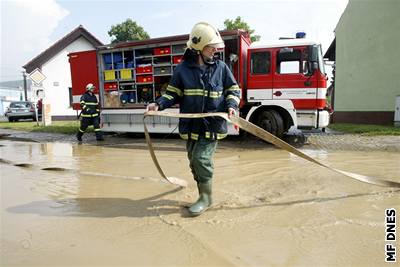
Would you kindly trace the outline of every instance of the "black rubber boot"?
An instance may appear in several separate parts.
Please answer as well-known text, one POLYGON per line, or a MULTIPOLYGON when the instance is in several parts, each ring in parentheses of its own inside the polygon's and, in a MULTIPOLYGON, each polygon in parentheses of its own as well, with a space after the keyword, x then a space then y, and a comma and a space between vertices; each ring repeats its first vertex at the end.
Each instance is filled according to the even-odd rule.
POLYGON ((104 140, 103 136, 101 132, 95 132, 96 136, 96 140, 99 141, 104 141, 104 140))
POLYGON ((78 141, 81 142, 82 140, 83 133, 79 131, 78 132, 76 135, 78 141))
POLYGON ((199 197, 199 199, 192 205, 188 208, 188 210, 191 216, 196 216, 200 215, 209 208, 212 204, 212 181, 210 181, 206 183, 198 183, 199 197))

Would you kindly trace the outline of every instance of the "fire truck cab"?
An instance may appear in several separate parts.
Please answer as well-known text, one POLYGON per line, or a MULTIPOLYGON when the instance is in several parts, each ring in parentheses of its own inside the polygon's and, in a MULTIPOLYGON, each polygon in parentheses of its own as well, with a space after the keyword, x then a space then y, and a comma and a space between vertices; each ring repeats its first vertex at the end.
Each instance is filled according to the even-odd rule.
POLYGON ((276 135, 281 136, 291 128, 315 128, 326 127, 329 123, 329 112, 325 110, 326 100, 326 77, 322 55, 321 46, 314 42, 301 39, 291 39, 274 42, 253 44, 248 48, 246 79, 246 100, 241 109, 246 119, 258 125, 276 135))
MULTIPOLYGON (((326 96, 326 79, 320 44, 302 39, 282 40, 272 43, 251 43, 247 33, 239 30, 233 31, 220 31, 226 47, 217 54, 227 64, 236 78, 241 89, 240 116, 258 125, 279 137, 289 131, 301 128, 313 128, 326 127, 329 122, 329 112, 325 110, 326 96)), ((79 109, 79 100, 87 83, 93 83, 98 86, 101 105, 101 122, 103 131, 122 132, 143 132, 143 115, 147 104, 152 102, 164 92, 177 64, 181 62, 188 34, 98 47, 95 51, 78 52, 69 54, 71 71, 74 108, 79 109)), ((149 132, 168 133, 176 130, 178 120, 173 118, 151 117, 148 123, 149 132)), ((239 130, 230 124, 228 134, 239 134, 239 130)), ((168 110, 174 112, 179 112, 179 106, 177 105, 168 110)))

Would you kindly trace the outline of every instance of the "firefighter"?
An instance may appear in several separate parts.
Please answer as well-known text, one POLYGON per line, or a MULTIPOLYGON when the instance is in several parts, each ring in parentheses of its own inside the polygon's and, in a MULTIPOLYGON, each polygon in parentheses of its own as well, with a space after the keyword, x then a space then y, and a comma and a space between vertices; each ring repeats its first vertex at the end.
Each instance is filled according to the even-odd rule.
MULTIPOLYGON (((226 112, 231 116, 236 113, 238 109, 240 89, 228 66, 222 61, 213 56, 217 50, 224 48, 224 43, 217 29, 208 23, 201 22, 194 25, 189 38, 182 62, 176 68, 165 93, 153 103, 147 105, 147 111, 154 111, 166 109, 176 103, 180 103, 180 113, 188 113, 226 112)), ((199 198, 195 203, 188 207, 189 215, 198 216, 210 207, 212 203, 212 183, 214 168, 213 158, 217 145, 217 141, 227 136, 227 124, 225 120, 215 117, 198 119, 189 119, 185 118, 179 120, 179 132, 182 138, 187 140, 186 147, 191 170, 199 192, 199 198)))
POLYGON ((78 141, 82 141, 82 137, 85 131, 89 125, 93 125, 97 141, 102 141, 104 140, 101 132, 100 125, 99 108, 99 104, 97 98, 94 93, 95 86, 90 82, 86 87, 86 92, 82 96, 80 100, 81 110, 82 108, 80 127, 77 136, 78 141))

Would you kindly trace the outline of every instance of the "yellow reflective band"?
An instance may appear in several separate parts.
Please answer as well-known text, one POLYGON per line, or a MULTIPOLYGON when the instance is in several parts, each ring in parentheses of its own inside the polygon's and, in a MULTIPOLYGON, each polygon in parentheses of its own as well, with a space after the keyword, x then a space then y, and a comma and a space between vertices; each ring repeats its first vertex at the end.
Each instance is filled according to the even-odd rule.
POLYGON ((176 93, 177 94, 179 95, 177 96, 181 96, 183 95, 182 91, 178 88, 174 87, 170 85, 169 84, 166 90, 172 92, 176 93))
POLYGON ((173 96, 165 94, 161 96, 164 97, 169 100, 173 100, 173 96))
POLYGON ((232 99, 238 104, 240 103, 240 99, 236 96, 232 95, 228 95, 226 98, 227 100, 232 99))
POLYGON ((94 129, 95 132, 100 131, 102 130, 99 128, 98 129, 94 129))
POLYGON ((234 85, 229 88, 225 90, 227 91, 240 91, 241 90, 239 86, 238 85, 234 85))
MULTIPOLYGON (((185 89, 184 91, 184 95, 191 96, 206 96, 208 95, 208 91, 203 89, 185 89)), ((222 92, 216 91, 212 91, 211 90, 209 98, 218 98, 222 96, 222 92)))
POLYGON ((190 136, 190 138, 194 140, 198 140, 199 135, 194 133, 191 133, 190 136))
POLYGON ((97 114, 81 114, 82 117, 96 117, 99 115, 97 114))
POLYGON ((184 91, 184 95, 195 96, 204 96, 206 92, 202 89, 185 89, 184 91))
POLYGON ((83 133, 85 132, 79 128, 79 131, 83 133))
POLYGON ((210 92, 210 96, 208 97, 213 98, 218 98, 222 96, 222 92, 210 92))
POLYGON ((211 135, 210 132, 205 132, 205 138, 210 138, 211 135))
POLYGON ((82 108, 85 109, 86 109, 86 105, 83 105, 82 108))
POLYGON ((217 133, 217 139, 219 140, 224 138, 228 135, 227 134, 223 134, 217 133))
POLYGON ((80 101, 81 104, 85 104, 85 101, 81 100, 83 101, 80 101))
POLYGON ((180 137, 185 140, 189 139, 188 138, 188 134, 180 134, 180 137))
POLYGON ((98 105, 98 103, 96 102, 86 102, 86 105, 98 105))

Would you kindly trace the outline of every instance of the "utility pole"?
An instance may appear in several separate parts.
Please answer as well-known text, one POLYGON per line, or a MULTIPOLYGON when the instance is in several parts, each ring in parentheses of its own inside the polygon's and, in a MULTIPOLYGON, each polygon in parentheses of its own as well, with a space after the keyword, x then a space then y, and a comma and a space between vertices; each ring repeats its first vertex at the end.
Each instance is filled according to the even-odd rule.
POLYGON ((24 71, 22 71, 23 77, 24 93, 25 97, 25 101, 29 100, 27 98, 27 85, 26 76, 26 72, 24 71))

